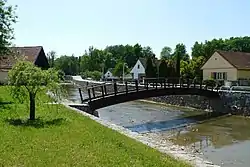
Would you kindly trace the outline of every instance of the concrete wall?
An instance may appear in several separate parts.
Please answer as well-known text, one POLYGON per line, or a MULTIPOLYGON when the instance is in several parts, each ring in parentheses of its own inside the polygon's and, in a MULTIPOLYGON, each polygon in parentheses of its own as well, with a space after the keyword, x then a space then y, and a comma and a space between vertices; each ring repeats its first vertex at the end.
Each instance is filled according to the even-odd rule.
POLYGON ((238 70, 237 73, 237 78, 240 79, 250 79, 250 70, 238 70))
POLYGON ((7 83, 8 72, 4 72, 0 71, 0 83, 7 83))

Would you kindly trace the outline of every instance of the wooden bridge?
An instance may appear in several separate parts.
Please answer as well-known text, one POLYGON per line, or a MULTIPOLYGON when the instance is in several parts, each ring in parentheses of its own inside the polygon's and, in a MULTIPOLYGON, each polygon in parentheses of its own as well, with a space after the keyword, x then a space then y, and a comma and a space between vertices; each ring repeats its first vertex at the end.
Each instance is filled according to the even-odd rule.
POLYGON ((202 81, 192 80, 188 79, 174 78, 160 78, 156 79, 149 78, 144 80, 141 82, 136 80, 132 83, 125 82, 125 84, 120 84, 115 82, 111 84, 103 84, 92 86, 87 88, 89 98, 85 99, 82 98, 81 89, 79 89, 80 94, 82 103, 88 103, 90 108, 93 111, 105 107, 121 103, 135 100, 161 96, 172 95, 197 95, 204 96, 210 99, 220 99, 218 91, 218 87, 214 88, 215 87, 210 87, 206 85, 203 85, 202 81))

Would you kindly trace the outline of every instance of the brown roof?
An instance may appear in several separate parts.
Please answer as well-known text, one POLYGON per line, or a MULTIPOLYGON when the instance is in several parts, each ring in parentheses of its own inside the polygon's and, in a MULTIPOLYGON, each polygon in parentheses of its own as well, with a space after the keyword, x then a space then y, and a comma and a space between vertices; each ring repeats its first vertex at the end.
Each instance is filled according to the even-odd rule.
POLYGON ((242 52, 225 51, 215 51, 219 54, 233 66, 238 69, 250 69, 250 53, 242 52))
POLYGON ((36 60, 38 56, 42 49, 42 46, 32 46, 28 47, 9 47, 10 51, 9 55, 4 56, 0 57, 0 69, 11 69, 13 65, 17 60, 19 58, 23 58, 25 60, 35 63, 36 60))

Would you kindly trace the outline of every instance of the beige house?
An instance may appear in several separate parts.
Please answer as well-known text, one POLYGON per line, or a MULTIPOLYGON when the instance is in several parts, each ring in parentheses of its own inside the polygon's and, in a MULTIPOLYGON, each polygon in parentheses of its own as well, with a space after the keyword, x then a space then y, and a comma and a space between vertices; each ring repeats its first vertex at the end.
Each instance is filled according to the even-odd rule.
POLYGON ((223 80, 234 81, 240 79, 250 79, 250 53, 241 52, 225 51, 216 51, 207 61, 202 67, 203 73, 203 80, 211 79, 212 78, 218 80, 223 80))

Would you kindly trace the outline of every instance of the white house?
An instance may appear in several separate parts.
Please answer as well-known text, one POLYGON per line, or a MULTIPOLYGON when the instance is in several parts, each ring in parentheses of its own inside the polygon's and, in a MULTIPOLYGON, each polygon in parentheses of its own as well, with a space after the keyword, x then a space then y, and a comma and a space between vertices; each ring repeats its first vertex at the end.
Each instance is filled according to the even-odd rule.
POLYGON ((112 69, 108 69, 106 73, 104 75, 103 79, 107 80, 111 80, 116 79, 118 78, 112 74, 112 69))
POLYGON ((141 77, 145 77, 146 61, 146 59, 140 58, 139 58, 136 63, 134 67, 133 68, 130 73, 132 74, 133 78, 134 79, 138 79, 136 80, 141 79, 143 78, 141 77))

